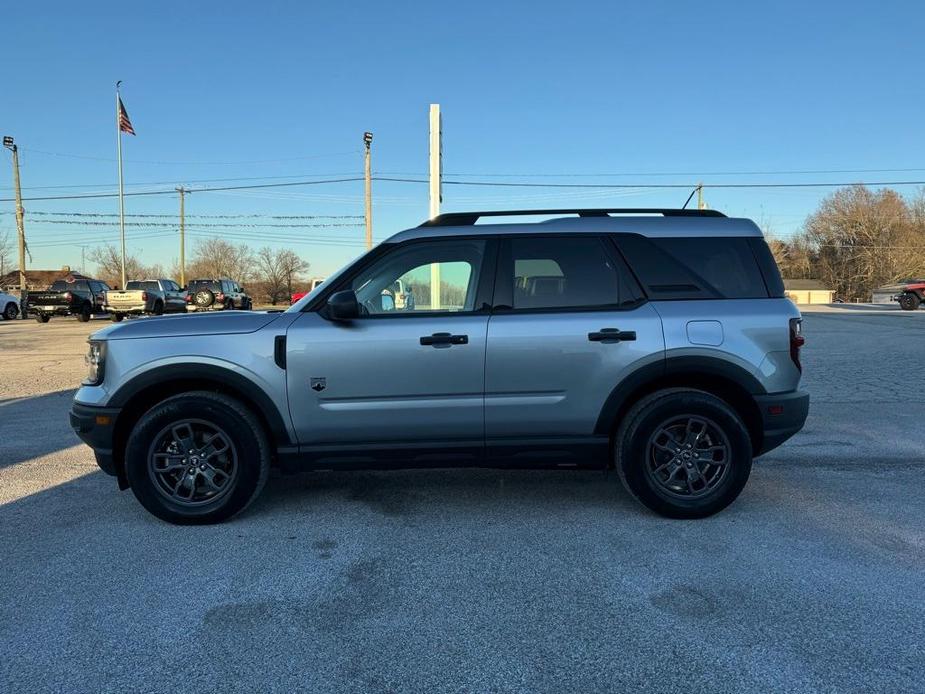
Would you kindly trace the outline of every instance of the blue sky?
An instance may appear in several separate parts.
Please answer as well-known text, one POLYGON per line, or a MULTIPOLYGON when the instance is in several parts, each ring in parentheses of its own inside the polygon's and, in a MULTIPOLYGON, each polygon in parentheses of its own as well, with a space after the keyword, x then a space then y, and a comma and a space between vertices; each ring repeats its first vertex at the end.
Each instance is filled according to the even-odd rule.
MULTIPOLYGON (((444 116, 444 171, 473 180, 638 183, 925 180, 924 92, 921 87, 925 9, 916 2, 883 2, 866 7, 844 2, 701 3, 538 2, 399 3, 368 2, 22 3, 5 8, 0 129, 21 144, 25 195, 112 191, 116 180, 112 85, 122 79, 124 100, 139 136, 124 139, 127 190, 212 185, 196 182, 230 178, 229 185, 362 174, 362 131, 375 132, 373 171, 426 174, 428 103, 440 102, 444 116), (734 175, 726 172, 834 170, 852 173, 734 175), (918 169, 864 174, 862 169, 918 169)), ((188 214, 363 215, 362 182, 194 195, 188 197, 188 214)), ((688 193, 682 190, 579 191, 562 189, 445 187, 444 210, 557 206, 679 206, 688 193)), ((322 276, 362 251, 363 226, 281 230, 235 227, 232 232, 251 246, 286 245, 300 252, 322 276)), ((709 206, 764 222, 780 234, 792 233, 827 191, 818 189, 707 190, 709 206)), ((118 235, 117 228, 56 225, 34 221, 27 226, 35 267, 80 266, 80 243, 118 235)), ((377 182, 374 186, 374 227, 377 240, 427 217, 425 185, 377 182)), ((134 229, 129 232, 129 250, 169 265, 176 256, 177 234, 171 230, 134 229)), ((116 199, 27 202, 27 211, 116 213, 116 199)), ((127 213, 174 213, 176 196, 127 197, 127 213)), ((0 168, 0 198, 11 196, 8 152, 0 168)), ((0 228, 13 229, 12 202, 2 202, 0 228)))

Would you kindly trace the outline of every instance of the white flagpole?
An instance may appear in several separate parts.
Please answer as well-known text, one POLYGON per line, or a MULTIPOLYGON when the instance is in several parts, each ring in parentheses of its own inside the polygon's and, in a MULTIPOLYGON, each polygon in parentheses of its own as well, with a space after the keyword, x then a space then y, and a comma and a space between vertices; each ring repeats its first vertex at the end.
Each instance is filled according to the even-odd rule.
POLYGON ((125 237, 124 206, 124 197, 123 174, 120 117, 120 97, 119 88, 121 80, 116 83, 116 119, 118 162, 119 194, 120 218, 121 263, 121 289, 125 290, 126 280, 126 260, 125 237))

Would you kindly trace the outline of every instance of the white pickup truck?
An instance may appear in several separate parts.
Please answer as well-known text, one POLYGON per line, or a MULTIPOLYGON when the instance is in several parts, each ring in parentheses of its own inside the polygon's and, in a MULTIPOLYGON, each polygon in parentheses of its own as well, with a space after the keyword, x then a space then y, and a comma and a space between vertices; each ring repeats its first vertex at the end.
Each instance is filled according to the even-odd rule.
POLYGON ((124 290, 108 290, 105 294, 105 307, 114 323, 120 321, 127 315, 140 315, 147 314, 160 315, 166 313, 186 313, 186 302, 185 293, 175 281, 168 279, 157 279, 155 280, 136 280, 127 282, 124 290))

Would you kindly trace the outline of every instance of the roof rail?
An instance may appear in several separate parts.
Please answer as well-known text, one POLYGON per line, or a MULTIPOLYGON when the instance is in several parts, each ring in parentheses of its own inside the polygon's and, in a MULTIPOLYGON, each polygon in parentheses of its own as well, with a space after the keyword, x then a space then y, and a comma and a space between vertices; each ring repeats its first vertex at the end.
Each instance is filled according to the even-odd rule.
POLYGON ((467 226, 474 225, 481 217, 544 215, 556 215, 575 214, 581 217, 607 217, 613 214, 629 215, 644 214, 658 214, 668 217, 726 217, 723 213, 716 210, 704 209, 654 208, 570 208, 568 209, 507 210, 450 213, 442 214, 421 224, 420 227, 446 226, 467 226))

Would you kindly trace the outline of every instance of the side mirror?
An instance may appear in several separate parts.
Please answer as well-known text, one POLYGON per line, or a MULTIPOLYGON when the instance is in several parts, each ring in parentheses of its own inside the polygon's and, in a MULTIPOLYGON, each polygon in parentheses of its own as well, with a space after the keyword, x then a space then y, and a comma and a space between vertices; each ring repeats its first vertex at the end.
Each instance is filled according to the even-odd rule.
POLYGON ((358 301, 355 293, 351 290, 345 290, 336 292, 329 297, 326 305, 328 318, 337 321, 348 321, 359 317, 360 314, 358 301))

